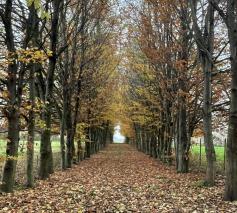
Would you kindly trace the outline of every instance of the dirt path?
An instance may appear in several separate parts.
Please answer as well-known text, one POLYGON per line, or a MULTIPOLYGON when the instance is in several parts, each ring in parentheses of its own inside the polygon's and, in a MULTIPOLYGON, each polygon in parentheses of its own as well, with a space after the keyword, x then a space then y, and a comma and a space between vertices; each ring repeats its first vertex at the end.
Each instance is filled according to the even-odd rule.
POLYGON ((153 159, 135 150, 128 145, 123 145, 115 144, 109 146, 107 149, 92 157, 90 160, 86 160, 76 167, 65 172, 59 172, 53 175, 49 181, 45 181, 39 182, 34 190, 28 190, 18 191, 11 195, 4 195, 0 197, 0 212, 81 212, 237 212, 237 203, 222 202, 223 185, 222 181, 215 187, 207 189, 198 186, 199 174, 176 174, 173 169, 165 166, 153 159))

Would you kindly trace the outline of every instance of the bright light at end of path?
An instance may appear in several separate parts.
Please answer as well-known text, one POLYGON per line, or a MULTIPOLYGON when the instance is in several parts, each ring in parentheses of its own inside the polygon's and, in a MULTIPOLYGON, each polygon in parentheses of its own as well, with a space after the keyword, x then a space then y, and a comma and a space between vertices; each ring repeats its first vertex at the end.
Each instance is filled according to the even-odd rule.
POLYGON ((115 143, 125 143, 125 136, 122 135, 120 131, 121 129, 120 125, 116 125, 118 126, 115 126, 114 130, 113 141, 115 143))

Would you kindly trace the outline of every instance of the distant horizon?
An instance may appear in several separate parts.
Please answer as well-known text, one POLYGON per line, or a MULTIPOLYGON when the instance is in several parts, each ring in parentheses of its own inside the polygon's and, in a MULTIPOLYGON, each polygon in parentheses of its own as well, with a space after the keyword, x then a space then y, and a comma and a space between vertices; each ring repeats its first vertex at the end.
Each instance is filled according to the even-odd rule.
POLYGON ((113 143, 125 143, 125 136, 122 135, 120 131, 121 129, 120 125, 116 125, 118 126, 115 126, 114 131, 115 129, 113 137, 113 143))

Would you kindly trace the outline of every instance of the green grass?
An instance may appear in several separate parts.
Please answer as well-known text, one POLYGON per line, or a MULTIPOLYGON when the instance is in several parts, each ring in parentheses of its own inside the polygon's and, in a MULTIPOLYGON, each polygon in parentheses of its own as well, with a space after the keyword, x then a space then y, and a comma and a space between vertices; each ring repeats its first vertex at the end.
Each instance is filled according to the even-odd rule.
MULTIPOLYGON (((198 145, 192 145, 191 150, 191 154, 190 159, 191 164, 195 167, 199 167, 201 169, 205 170, 206 164, 206 160, 205 147, 203 146, 201 146, 201 166, 200 163, 200 146, 198 145)), ((215 146, 216 158, 217 171, 222 172, 224 171, 224 149, 225 151, 224 147, 219 146, 215 146)))
MULTIPOLYGON (((224 147, 219 146, 215 146, 215 149, 217 161, 224 161, 224 147)), ((198 145, 194 145, 191 147, 191 151, 192 155, 198 155, 199 157, 200 151, 200 146, 198 145)), ((201 148, 201 153, 203 158, 205 158, 205 148, 203 145, 201 148)))
MULTIPOLYGON (((191 150, 191 154, 190 158, 191 160, 191 164, 195 166, 196 167, 200 167, 200 146, 198 145, 192 145, 191 150)), ((217 167, 218 167, 220 171, 224 169, 224 147, 216 146, 215 147, 217 163, 217 167)), ((203 145, 201 148, 201 167, 204 169, 206 165, 205 147, 203 145)), ((53 140, 52 143, 52 149, 54 153, 60 152, 60 141, 56 140, 53 140)), ((4 156, 6 151, 6 141, 4 140, 0 140, 0 156, 4 156)), ((19 155, 24 155, 26 152, 26 141, 20 141, 19 151, 19 155), (23 150, 22 148, 23 146, 23 150)), ((35 141, 35 153, 39 153, 40 151, 40 141, 35 141)))
MULTIPOLYGON (((52 148, 53 152, 60 152, 60 142, 61 141, 53 140, 51 144, 52 144, 52 148)), ((26 143, 28 142, 24 141, 20 141, 19 150, 18 148, 20 156, 21 154, 25 154, 26 152, 26 143)), ((4 140, 0 140, 0 155, 5 155, 6 149, 6 141, 4 140)), ((40 151, 40 141, 35 141, 35 145, 34 149, 35 153, 39 153, 40 151)))

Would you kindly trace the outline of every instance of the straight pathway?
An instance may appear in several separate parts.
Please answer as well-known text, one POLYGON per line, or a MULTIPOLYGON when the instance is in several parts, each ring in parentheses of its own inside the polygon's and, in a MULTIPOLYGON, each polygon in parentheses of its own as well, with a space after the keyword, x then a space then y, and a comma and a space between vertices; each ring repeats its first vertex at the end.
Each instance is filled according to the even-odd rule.
POLYGON ((131 146, 123 144, 112 144, 98 154, 89 159, 82 162, 77 166, 65 172, 57 172, 47 181, 39 181, 35 189, 18 191, 13 194, 0 196, 0 212, 73 212, 77 213, 82 212, 140 212, 144 213, 157 212, 237 212, 237 204, 222 201, 223 185, 221 181, 218 186, 210 188, 203 188, 198 186, 198 182, 201 178, 200 174, 176 174, 174 168, 165 166, 146 155, 137 151, 131 146))

